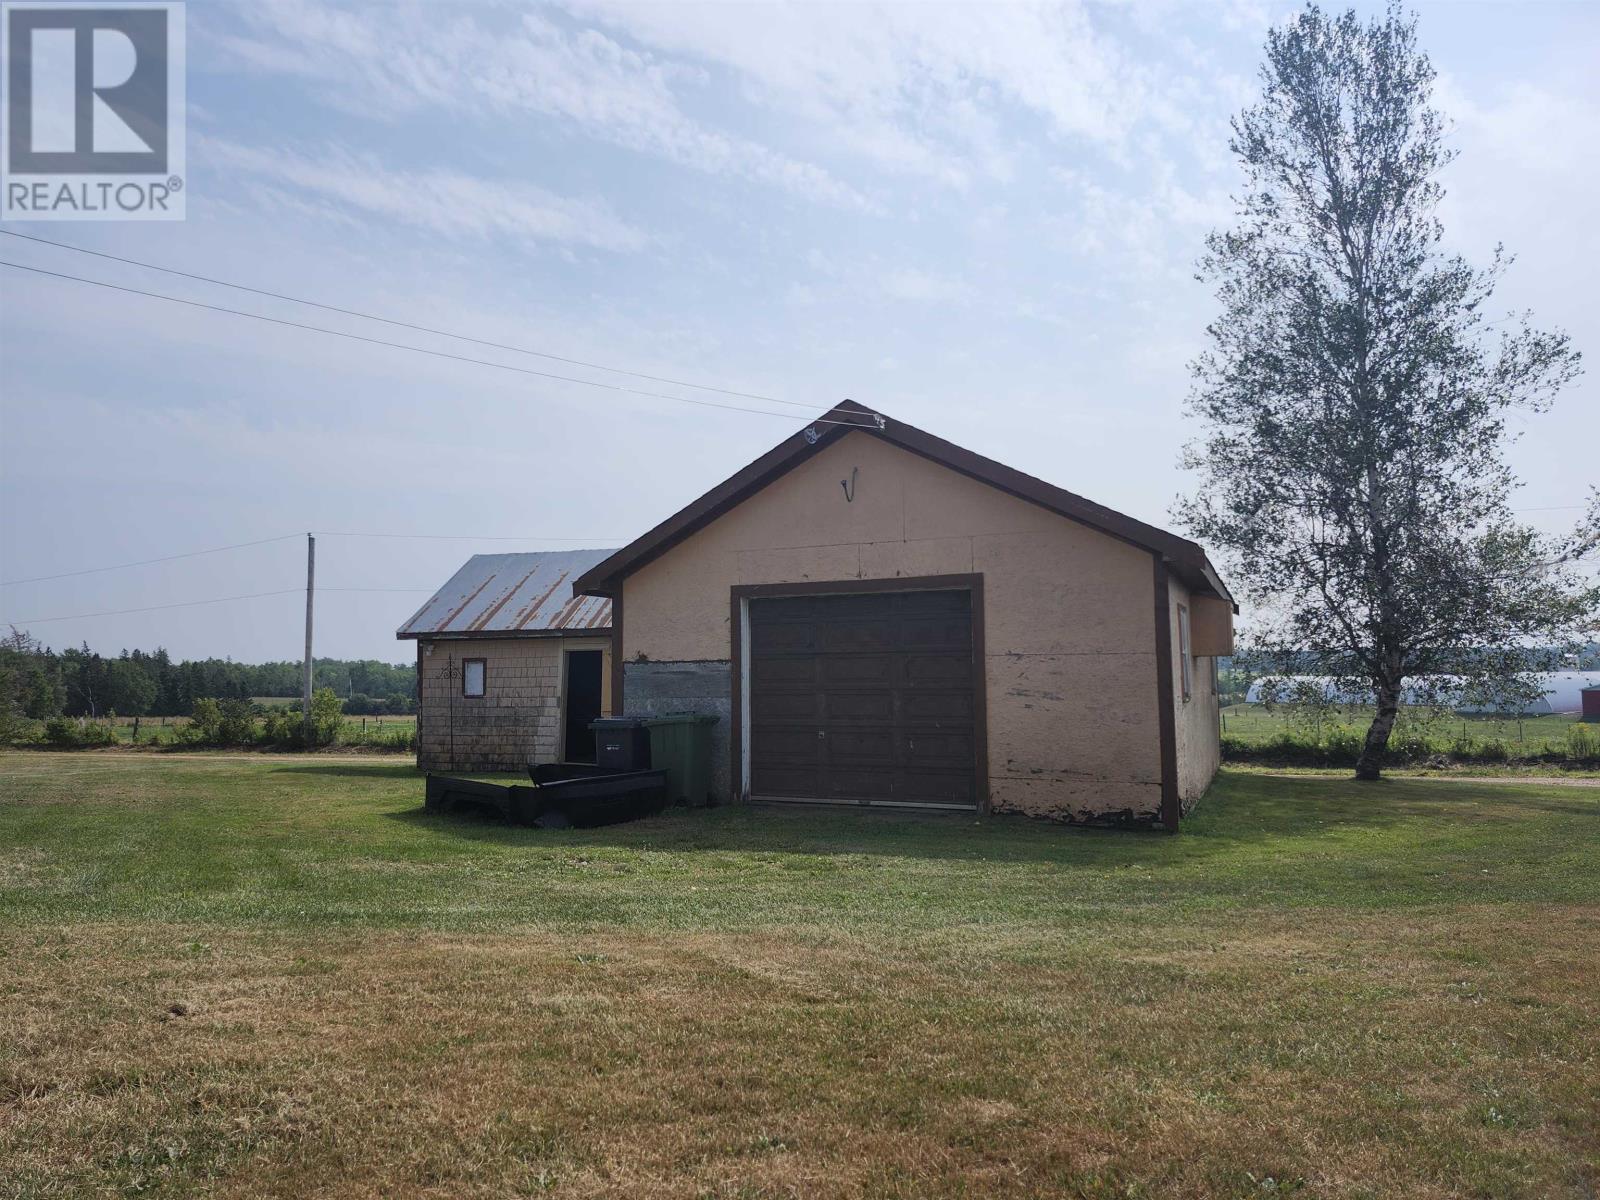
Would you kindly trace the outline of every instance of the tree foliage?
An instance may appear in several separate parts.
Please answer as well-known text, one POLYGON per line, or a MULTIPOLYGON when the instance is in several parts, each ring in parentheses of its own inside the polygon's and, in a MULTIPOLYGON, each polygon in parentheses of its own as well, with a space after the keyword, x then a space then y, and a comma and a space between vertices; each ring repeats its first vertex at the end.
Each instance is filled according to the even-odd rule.
POLYGON ((1485 697, 1525 692, 1554 647, 1589 630, 1600 596, 1574 565, 1600 541, 1600 495, 1592 497, 1586 521, 1567 538, 1548 538, 1517 522, 1508 502, 1517 484, 1503 457, 1511 413, 1542 411, 1580 368, 1566 335, 1534 329, 1525 313, 1489 320, 1490 297, 1511 260, 1497 247, 1488 267, 1476 267, 1443 246, 1440 174, 1452 159, 1443 118, 1430 104, 1434 70, 1417 45, 1415 21, 1395 9, 1365 23, 1353 12, 1329 17, 1313 4, 1268 36, 1260 102, 1234 119, 1231 148, 1246 175, 1234 228, 1210 236, 1200 274, 1217 288, 1222 313, 1207 329, 1209 346, 1193 365, 1191 408, 1205 432, 1185 453, 1204 485, 1178 512, 1192 533, 1222 551, 1253 610, 1251 649, 1263 664, 1311 652, 1323 672, 1371 689, 1377 707, 1356 774, 1376 778, 1407 676, 1485 697))
MULTIPOLYGON (((0 643, 0 730, 10 721, 43 721, 55 716, 189 716, 198 700, 244 700, 254 697, 298 697, 302 688, 302 664, 290 661, 250 665, 217 658, 174 663, 164 649, 123 651, 119 656, 104 656, 84 647, 58 652, 44 646, 24 631, 13 629, 0 643)), ((316 659, 314 663, 314 686, 348 699, 345 710, 356 715, 415 711, 415 668, 412 663, 390 664, 369 660, 316 659)))

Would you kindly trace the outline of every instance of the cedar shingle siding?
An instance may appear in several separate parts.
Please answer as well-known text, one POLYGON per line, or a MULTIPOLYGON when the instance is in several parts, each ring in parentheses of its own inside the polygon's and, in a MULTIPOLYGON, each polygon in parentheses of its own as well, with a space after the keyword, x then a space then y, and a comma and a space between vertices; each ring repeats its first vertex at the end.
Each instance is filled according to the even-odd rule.
POLYGON ((425 640, 421 659, 418 767, 428 771, 523 771, 531 764, 561 759, 563 651, 568 650, 609 650, 609 640, 553 638, 425 640), (481 699, 462 696, 462 661, 469 658, 486 660, 485 694, 481 699))

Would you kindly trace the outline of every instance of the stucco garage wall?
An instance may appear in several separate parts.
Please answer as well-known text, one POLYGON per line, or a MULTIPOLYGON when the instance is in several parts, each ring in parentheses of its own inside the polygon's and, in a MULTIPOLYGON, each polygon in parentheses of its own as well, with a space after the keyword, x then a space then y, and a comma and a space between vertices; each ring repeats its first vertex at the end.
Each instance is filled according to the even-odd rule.
POLYGON ((610 640, 551 638, 438 640, 424 643, 420 681, 418 748, 418 768, 439 771, 523 771, 530 763, 560 760, 562 747, 563 650, 602 650, 602 683, 609 679, 610 640), (486 689, 482 699, 461 696, 463 659, 486 659, 486 689))
POLYGON ((1220 710, 1214 675, 1215 657, 1193 656, 1191 698, 1185 703, 1182 692, 1182 668, 1178 609, 1180 605, 1190 605, 1193 632, 1195 601, 1180 580, 1171 579, 1170 594, 1173 665, 1173 687, 1179 794, 1185 812, 1205 793, 1220 764, 1220 710))
MULTIPOLYGON (((633 680, 641 659, 657 665, 697 663, 730 669, 730 588, 736 584, 770 584, 976 573, 984 575, 989 781, 992 808, 1065 819, 1159 818, 1160 790, 1152 555, 873 437, 850 433, 625 579, 622 604, 625 680, 633 680), (853 501, 840 482, 852 481, 853 501)), ((632 682, 625 684, 625 707, 634 712, 632 682)), ((721 778, 730 776, 724 747, 721 778)))

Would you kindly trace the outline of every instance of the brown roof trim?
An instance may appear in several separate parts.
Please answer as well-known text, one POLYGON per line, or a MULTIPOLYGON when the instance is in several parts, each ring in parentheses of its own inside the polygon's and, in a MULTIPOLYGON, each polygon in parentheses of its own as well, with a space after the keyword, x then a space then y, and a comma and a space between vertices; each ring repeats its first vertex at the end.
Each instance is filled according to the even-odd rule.
POLYGON ((854 431, 876 437, 1043 508, 1167 558, 1173 570, 1189 587, 1231 602, 1233 598, 1198 544, 1103 506, 956 445, 847 399, 825 415, 821 422, 804 428, 639 538, 585 572, 574 583, 575 593, 616 597, 621 579, 664 553, 818 451, 854 431))
POLYGON ((611 637, 612 626, 608 623, 603 625, 565 628, 529 630, 519 629, 484 630, 469 630, 442 632, 431 631, 397 632, 397 640, 440 641, 575 639, 605 640, 611 637))
POLYGON ((1178 833, 1181 819, 1181 801, 1177 768, 1175 670, 1173 658, 1173 620, 1169 582, 1169 564, 1158 555, 1154 560, 1155 655, 1157 672, 1159 755, 1161 781, 1160 814, 1162 825, 1169 832, 1178 833))

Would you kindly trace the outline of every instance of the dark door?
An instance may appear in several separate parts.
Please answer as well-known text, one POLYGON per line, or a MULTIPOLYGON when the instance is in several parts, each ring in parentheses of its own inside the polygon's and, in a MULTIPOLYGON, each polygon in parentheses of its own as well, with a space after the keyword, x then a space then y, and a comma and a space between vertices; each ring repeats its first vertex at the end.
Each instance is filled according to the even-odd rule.
POLYGON ((595 737, 589 725, 601 715, 602 683, 602 650, 584 650, 566 652, 565 741, 563 760, 571 762, 594 762, 596 755, 595 737))
POLYGON ((965 590, 806 596, 752 600, 750 684, 751 794, 762 797, 976 806, 976 728, 971 595, 965 590))

